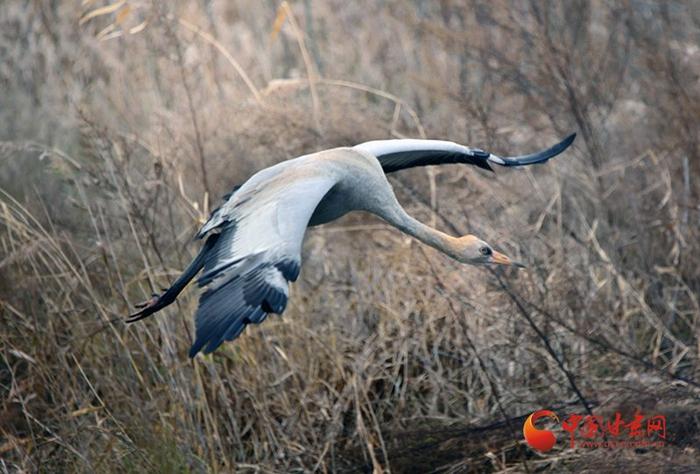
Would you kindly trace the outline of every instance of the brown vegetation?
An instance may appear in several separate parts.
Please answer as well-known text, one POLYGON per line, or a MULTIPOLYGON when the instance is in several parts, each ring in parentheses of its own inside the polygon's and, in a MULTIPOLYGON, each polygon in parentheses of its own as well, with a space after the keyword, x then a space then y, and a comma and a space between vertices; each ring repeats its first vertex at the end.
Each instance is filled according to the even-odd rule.
POLYGON ((175 1, 67 2, 53 1, 3 2, 0 18, 0 471, 158 472, 255 471, 437 472, 618 470, 643 465, 652 472, 692 470, 699 450, 700 144, 700 11, 696 2, 606 1, 292 1, 175 1), (191 236, 221 195, 262 167, 311 151, 392 136, 444 138, 506 154, 539 149, 572 131, 580 132, 573 149, 544 166, 490 174, 464 166, 411 170, 390 178, 401 200, 413 215, 453 234, 471 231, 530 265, 526 271, 495 271, 461 266, 361 213, 307 233, 302 274, 284 316, 270 319, 208 357, 186 358, 198 293, 192 287, 164 313, 132 327, 122 323, 132 304, 171 282, 198 249, 191 236), (661 450, 571 450, 561 441, 551 453, 537 455, 521 442, 522 416, 544 407, 565 412, 654 411, 667 414, 670 444, 661 450))

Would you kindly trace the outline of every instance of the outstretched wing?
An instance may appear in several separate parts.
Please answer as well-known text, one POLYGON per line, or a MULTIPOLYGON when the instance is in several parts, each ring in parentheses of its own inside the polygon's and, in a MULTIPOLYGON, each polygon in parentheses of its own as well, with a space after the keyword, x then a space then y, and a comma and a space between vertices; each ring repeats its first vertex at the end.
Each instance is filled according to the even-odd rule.
POLYGON ((525 166, 544 162, 561 153, 571 145, 575 138, 576 134, 571 134, 559 143, 545 150, 526 155, 510 157, 502 157, 477 148, 472 148, 448 141, 411 139, 399 139, 371 141, 357 145, 354 148, 374 156, 378 159, 385 173, 389 173, 413 167, 446 164, 455 164, 460 163, 473 165, 493 172, 490 163, 508 167, 525 166))
POLYGON ((215 232, 221 233, 214 245, 204 257, 204 271, 197 284, 204 288, 196 315, 196 338, 189 355, 193 357, 201 350, 209 354, 225 341, 230 341, 238 337, 248 324, 262 322, 269 313, 282 313, 288 300, 288 282, 296 280, 300 271, 302 242, 310 218, 320 201, 335 184, 335 178, 309 172, 305 173, 284 173, 242 188, 220 209, 214 213, 199 233, 199 238, 215 232))

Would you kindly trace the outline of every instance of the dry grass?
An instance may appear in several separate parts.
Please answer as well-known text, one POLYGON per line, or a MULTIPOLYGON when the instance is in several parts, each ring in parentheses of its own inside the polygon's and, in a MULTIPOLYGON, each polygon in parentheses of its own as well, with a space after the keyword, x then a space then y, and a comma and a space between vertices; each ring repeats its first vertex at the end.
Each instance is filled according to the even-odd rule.
POLYGON ((598 472, 642 465, 652 472, 690 471, 697 460, 700 296, 700 168, 696 117, 700 116, 699 57, 700 14, 694 3, 538 2, 295 2, 155 1, 110 2, 9 2, 0 11, 0 300, 0 472, 347 471, 576 471, 585 463, 598 472), (186 359, 197 293, 189 288, 174 306, 141 325, 122 323, 132 304, 173 280, 198 248, 190 238, 219 196, 260 168, 305 152, 390 136, 446 138, 503 153, 541 148, 573 129, 580 133, 574 149, 546 166, 491 175, 464 166, 412 171, 391 178, 399 197, 413 215, 454 234, 473 232, 530 265, 527 271, 505 273, 462 267, 366 215, 353 215, 307 234, 302 275, 284 317, 273 317, 210 356, 186 359), (580 451, 559 446, 547 455, 535 455, 520 442, 521 417, 544 406, 564 412, 642 410, 667 414, 671 444, 661 451, 580 451))

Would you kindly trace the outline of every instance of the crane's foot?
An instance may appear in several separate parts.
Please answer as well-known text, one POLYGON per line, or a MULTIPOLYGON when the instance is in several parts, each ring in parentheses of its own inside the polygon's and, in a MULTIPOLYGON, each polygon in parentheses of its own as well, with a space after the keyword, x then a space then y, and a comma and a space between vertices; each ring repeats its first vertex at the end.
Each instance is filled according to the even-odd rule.
POLYGON ((130 315, 126 320, 127 324, 128 323, 134 322, 147 317, 156 312, 165 306, 166 306, 163 302, 160 295, 156 293, 153 293, 151 298, 147 300, 140 303, 134 305, 136 309, 140 310, 130 315))

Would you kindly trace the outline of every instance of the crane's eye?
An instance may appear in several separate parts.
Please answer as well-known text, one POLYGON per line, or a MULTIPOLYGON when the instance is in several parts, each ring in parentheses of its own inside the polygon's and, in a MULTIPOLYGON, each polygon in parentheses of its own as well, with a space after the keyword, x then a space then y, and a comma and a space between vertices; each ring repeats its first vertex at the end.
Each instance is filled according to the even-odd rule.
POLYGON ((480 253, 485 256, 491 255, 492 254, 492 250, 488 247, 485 246, 480 248, 480 253))

